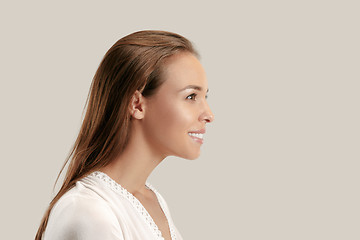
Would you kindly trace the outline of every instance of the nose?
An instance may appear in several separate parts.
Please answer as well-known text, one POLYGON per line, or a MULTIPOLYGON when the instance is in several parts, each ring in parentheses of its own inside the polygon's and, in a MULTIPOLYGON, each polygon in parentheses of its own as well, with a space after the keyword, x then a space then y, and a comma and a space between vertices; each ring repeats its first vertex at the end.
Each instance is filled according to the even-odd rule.
POLYGON ((214 115, 211 110, 207 102, 204 103, 205 107, 202 115, 201 116, 201 121, 205 121, 205 123, 211 123, 214 119, 214 115))

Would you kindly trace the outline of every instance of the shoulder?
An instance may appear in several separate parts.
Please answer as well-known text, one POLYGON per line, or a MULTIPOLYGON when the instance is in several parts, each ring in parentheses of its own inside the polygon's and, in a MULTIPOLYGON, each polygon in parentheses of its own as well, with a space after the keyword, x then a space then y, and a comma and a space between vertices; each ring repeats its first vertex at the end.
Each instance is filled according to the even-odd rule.
POLYGON ((45 239, 84 239, 88 240, 97 239, 123 239, 121 230, 119 226, 117 218, 111 209, 105 201, 95 193, 78 185, 77 185, 62 196, 54 206, 50 214, 48 224, 45 233, 45 239))

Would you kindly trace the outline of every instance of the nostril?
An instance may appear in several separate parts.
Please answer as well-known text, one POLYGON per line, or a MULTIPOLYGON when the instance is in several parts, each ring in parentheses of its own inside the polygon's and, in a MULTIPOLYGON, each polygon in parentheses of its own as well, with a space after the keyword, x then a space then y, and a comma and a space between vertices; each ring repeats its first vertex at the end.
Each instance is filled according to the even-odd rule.
POLYGON ((214 116, 212 115, 210 115, 206 117, 205 120, 205 121, 209 123, 213 121, 214 120, 214 116))

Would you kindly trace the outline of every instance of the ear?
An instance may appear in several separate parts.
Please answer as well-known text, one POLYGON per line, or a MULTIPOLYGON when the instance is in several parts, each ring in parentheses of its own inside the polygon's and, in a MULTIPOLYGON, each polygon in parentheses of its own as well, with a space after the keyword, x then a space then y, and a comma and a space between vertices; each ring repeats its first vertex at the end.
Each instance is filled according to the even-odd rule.
POLYGON ((132 118, 139 119, 143 119, 145 111, 145 100, 141 93, 137 90, 136 90, 132 97, 131 102, 130 100, 129 110, 132 118))

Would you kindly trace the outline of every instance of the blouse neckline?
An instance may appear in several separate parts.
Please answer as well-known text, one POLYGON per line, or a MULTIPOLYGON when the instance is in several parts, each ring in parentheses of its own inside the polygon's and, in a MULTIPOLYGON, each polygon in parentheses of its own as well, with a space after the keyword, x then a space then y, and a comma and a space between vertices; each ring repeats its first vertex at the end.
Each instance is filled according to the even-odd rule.
MULTIPOLYGON (((121 195, 126 198, 137 211, 148 226, 154 235, 160 240, 164 240, 161 232, 151 216, 145 208, 137 198, 118 183, 107 175, 106 173, 99 171, 95 171, 88 176, 93 176, 101 180, 109 187, 113 190, 121 195)), ((176 240, 176 237, 174 229, 170 220, 169 221, 170 217, 164 206, 165 205, 160 197, 160 195, 154 187, 148 182, 144 183, 146 187, 155 193, 157 199, 161 209, 165 215, 170 230, 171 238, 172 240, 176 240)))

